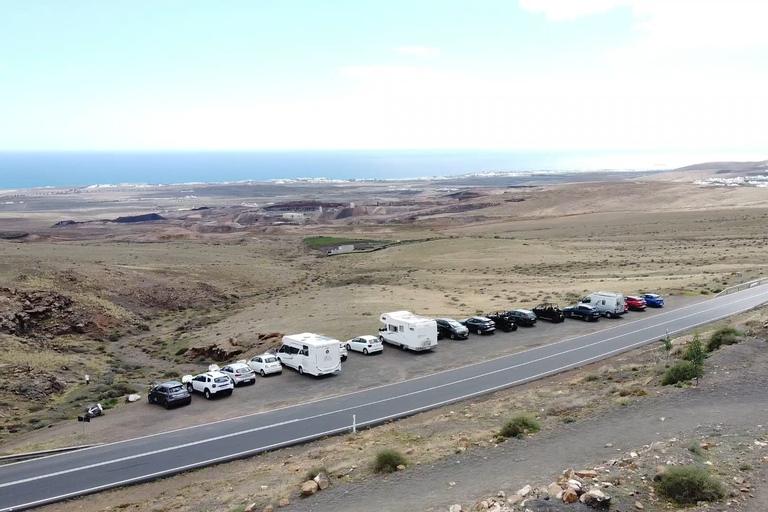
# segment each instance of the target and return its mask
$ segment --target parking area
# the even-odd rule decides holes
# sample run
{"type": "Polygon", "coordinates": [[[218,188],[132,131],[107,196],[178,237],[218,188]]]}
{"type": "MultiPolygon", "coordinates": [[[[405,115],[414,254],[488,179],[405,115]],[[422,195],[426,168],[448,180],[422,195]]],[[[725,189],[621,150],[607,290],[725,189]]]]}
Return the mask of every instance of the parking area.
{"type": "MultiPolygon", "coordinates": [[[[490,335],[471,334],[467,340],[441,340],[435,350],[419,353],[403,350],[386,344],[382,354],[366,355],[351,351],[348,358],[343,364],[341,373],[318,378],[300,374],[286,367],[281,374],[257,378],[254,385],[237,386],[232,396],[206,400],[197,394],[190,406],[168,412],[156,407],[156,414],[161,422],[190,416],[192,424],[234,417],[382,385],[450,369],[549,344],[641,319],[655,316],[702,301],[700,297],[674,296],[668,298],[665,307],[661,309],[652,308],[639,312],[630,311],[618,319],[601,318],[597,323],[567,318],[563,323],[538,322],[535,327],[520,327],[517,331],[508,333],[497,331],[490,335]]],[[[372,325],[372,335],[378,326],[372,325]]]]}

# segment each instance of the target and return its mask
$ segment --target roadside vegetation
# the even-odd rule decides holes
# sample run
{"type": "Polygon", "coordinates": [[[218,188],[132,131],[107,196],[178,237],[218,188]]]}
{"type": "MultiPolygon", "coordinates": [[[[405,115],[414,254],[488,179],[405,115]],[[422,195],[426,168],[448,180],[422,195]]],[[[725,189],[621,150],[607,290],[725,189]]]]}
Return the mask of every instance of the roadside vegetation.
{"type": "Polygon", "coordinates": [[[375,457],[373,465],[373,471],[376,473],[391,473],[397,471],[399,466],[407,467],[408,461],[406,457],[398,451],[394,449],[385,449],[378,452],[375,457]]]}
{"type": "Polygon", "coordinates": [[[656,486],[656,492],[679,505],[686,505],[695,504],[701,501],[712,502],[717,501],[725,497],[726,493],[725,487],[704,468],[699,466],[678,466],[669,468],[656,486]]]}

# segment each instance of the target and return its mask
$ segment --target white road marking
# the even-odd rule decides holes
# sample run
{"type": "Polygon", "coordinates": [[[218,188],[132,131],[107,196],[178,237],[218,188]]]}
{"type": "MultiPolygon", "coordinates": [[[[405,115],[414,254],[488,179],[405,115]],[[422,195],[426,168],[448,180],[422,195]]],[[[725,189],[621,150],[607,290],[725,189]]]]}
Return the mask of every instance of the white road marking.
{"type": "MultiPolygon", "coordinates": [[[[152,451],[78,467],[1,484],[1,488],[85,470],[199,445],[295,423],[306,421],[366,407],[435,390],[518,368],[587,348],[652,329],[657,329],[664,325],[718,309],[718,307],[712,307],[664,322],[600,340],[595,342],[481,374],[450,382],[374,401],[322,413],[315,415],[262,426],[152,451]]],[[[614,353],[625,351],[647,343],[658,336],[653,336],[642,341],[563,366],[532,376],[425,406],[385,417],[360,423],[361,426],[376,424],[388,419],[410,415],[446,404],[489,393],[524,382],[538,379],[544,376],[554,374],[598,360],[614,353]]],[[[672,332],[683,331],[727,317],[734,313],[729,313],[672,332]]],[[[732,305],[768,294],[766,292],[730,303],[732,305]]],[[[242,453],[256,453],[265,451],[270,448],[262,447],[242,453]]],[[[294,439],[279,444],[295,444],[300,439],[294,439]]],[[[166,471],[175,472],[184,471],[185,466],[166,471]]],[[[555,345],[551,344],[529,350],[539,350],[555,345]]],[[[211,464],[220,459],[212,459],[206,463],[211,464]]],[[[346,430],[350,427],[346,426],[338,430],[346,430]]],[[[569,340],[577,340],[578,336],[569,340]]]]}

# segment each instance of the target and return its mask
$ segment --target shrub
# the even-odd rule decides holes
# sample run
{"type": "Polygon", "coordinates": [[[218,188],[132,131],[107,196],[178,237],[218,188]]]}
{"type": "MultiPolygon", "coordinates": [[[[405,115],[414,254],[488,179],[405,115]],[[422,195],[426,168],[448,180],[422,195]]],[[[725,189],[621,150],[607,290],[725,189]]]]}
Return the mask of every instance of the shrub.
{"type": "Polygon", "coordinates": [[[739,466],[739,470],[742,471],[750,471],[753,469],[752,465],[746,462],[742,462],[739,466]]]}
{"type": "Polygon", "coordinates": [[[657,493],[679,504],[695,504],[700,501],[712,502],[723,498],[726,493],[724,486],[710,475],[706,469],[696,466],[678,466],[669,468],[656,487],[657,493]]]}
{"type": "Polygon", "coordinates": [[[744,332],[737,329],[731,326],[726,326],[716,330],[710,337],[707,346],[707,350],[711,352],[718,349],[724,345],[731,345],[739,342],[744,335],[744,332]]]}
{"type": "Polygon", "coordinates": [[[407,465],[407,458],[395,449],[386,449],[377,453],[374,462],[373,470],[377,473],[391,473],[396,471],[398,465],[407,465]]]}
{"type": "Polygon", "coordinates": [[[145,324],[138,324],[137,326],[138,330],[143,331],[149,331],[150,329],[149,325],[145,324]]]}
{"type": "Polygon", "coordinates": [[[568,416],[563,419],[563,423],[570,424],[568,423],[573,423],[577,421],[576,418],[575,418],[571,416],[568,416]]]}
{"type": "Polygon", "coordinates": [[[678,362],[667,370],[662,380],[662,385],[669,385],[681,383],[685,381],[688,381],[701,376],[701,369],[696,367],[692,362],[683,360],[678,362]]]}
{"type": "Polygon", "coordinates": [[[329,472],[326,467],[322,466],[318,467],[314,467],[307,471],[306,475],[305,476],[305,481],[312,480],[319,474],[323,473],[325,474],[329,474],[329,472]]]}
{"type": "Polygon", "coordinates": [[[110,333],[108,337],[108,340],[112,342],[116,342],[119,341],[120,337],[120,334],[113,332],[114,333],[110,333]]]}
{"type": "Polygon", "coordinates": [[[538,432],[540,430],[540,426],[536,419],[529,415],[525,414],[519,414],[505,423],[500,432],[501,435],[507,438],[518,437],[528,433],[538,432]]]}
{"type": "Polygon", "coordinates": [[[589,373],[591,374],[587,374],[584,379],[586,382],[590,382],[599,380],[600,378],[600,376],[598,374],[594,373],[589,373]]]}
{"type": "Polygon", "coordinates": [[[699,456],[703,456],[704,455],[704,451],[700,444],[696,443],[697,442],[693,442],[687,447],[688,451],[689,451],[695,455],[699,456]]]}

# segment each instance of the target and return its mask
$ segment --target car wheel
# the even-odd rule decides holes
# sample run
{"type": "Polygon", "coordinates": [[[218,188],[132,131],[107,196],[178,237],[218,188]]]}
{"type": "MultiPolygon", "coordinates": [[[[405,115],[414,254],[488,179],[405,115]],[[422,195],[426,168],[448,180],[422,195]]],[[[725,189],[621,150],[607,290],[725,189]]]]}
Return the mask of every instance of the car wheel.
{"type": "Polygon", "coordinates": [[[350,344],[347,344],[346,347],[347,351],[352,351],[352,348],[350,344]]]}
{"type": "Polygon", "coordinates": [[[363,348],[365,349],[363,351],[364,355],[368,355],[368,351],[367,348],[363,348]]]}
{"type": "Polygon", "coordinates": [[[451,333],[450,335],[450,339],[455,341],[456,337],[455,333],[451,333]]]}
{"type": "Polygon", "coordinates": [[[204,395],[206,399],[210,400],[212,395],[211,395],[210,391],[206,388],[204,391],[204,395]]]}
{"type": "Polygon", "coordinates": [[[299,374],[302,375],[304,374],[304,371],[302,366],[299,366],[298,369],[299,374]]]}
{"type": "Polygon", "coordinates": [[[260,371],[260,375],[263,377],[265,377],[265,371],[263,369],[260,371]]]}
{"type": "Polygon", "coordinates": [[[166,410],[170,409],[170,405],[168,401],[166,400],[165,399],[163,405],[166,410]]]}
{"type": "Polygon", "coordinates": [[[191,383],[188,383],[187,385],[187,389],[190,394],[192,394],[194,391],[194,389],[191,383]]]}
{"type": "Polygon", "coordinates": [[[227,393],[227,396],[231,396],[233,394],[233,390],[229,390],[227,393]]]}
{"type": "Polygon", "coordinates": [[[379,336],[379,338],[380,342],[384,343],[384,341],[385,341],[383,336],[379,336]]]}

